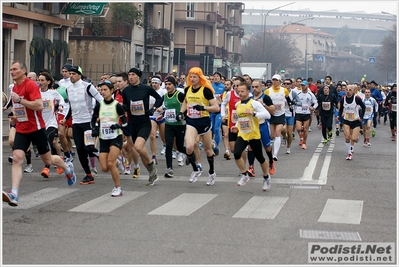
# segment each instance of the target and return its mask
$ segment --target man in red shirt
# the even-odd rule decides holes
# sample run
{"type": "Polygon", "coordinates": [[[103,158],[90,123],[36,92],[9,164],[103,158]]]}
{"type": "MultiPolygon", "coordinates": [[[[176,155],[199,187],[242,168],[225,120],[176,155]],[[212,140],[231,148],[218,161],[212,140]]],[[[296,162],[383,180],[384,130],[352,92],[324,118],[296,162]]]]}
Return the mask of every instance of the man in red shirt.
{"type": "Polygon", "coordinates": [[[27,66],[22,62],[16,61],[11,64],[10,71],[14,84],[11,94],[12,102],[13,100],[14,115],[11,119],[11,123],[16,123],[16,132],[13,151],[13,163],[11,173],[11,183],[12,187],[10,191],[6,192],[2,191],[3,201],[12,206],[18,206],[18,191],[22,176],[22,165],[25,153],[34,139],[37,146],[38,151],[43,161],[47,165],[54,165],[64,170],[69,186],[73,185],[76,181],[76,177],[73,169],[73,165],[70,161],[66,164],[58,155],[51,155],[50,149],[45,130],[45,123],[42,117],[43,102],[41,96],[40,90],[38,90],[37,84],[33,81],[27,78],[27,66]]]}

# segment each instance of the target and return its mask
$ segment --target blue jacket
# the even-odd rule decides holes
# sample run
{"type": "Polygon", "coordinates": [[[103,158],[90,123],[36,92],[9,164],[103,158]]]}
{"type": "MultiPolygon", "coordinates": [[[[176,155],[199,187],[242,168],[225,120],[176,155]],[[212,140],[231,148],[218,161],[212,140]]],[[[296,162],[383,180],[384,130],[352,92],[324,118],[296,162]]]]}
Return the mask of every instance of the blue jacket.
{"type": "Polygon", "coordinates": [[[371,97],[373,97],[379,104],[383,99],[381,92],[376,88],[371,88],[371,97]]]}

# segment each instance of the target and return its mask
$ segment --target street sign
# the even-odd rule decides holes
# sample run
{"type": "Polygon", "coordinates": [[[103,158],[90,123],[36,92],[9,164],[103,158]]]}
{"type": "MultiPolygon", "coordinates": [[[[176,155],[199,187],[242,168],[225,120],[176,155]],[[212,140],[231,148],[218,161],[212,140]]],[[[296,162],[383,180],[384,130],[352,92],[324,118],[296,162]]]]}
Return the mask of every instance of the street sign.
{"type": "Polygon", "coordinates": [[[223,60],[221,59],[214,59],[213,62],[213,67],[216,68],[221,68],[223,65],[223,60]]]}
{"type": "Polygon", "coordinates": [[[281,73],[285,73],[285,69],[281,69],[280,72],[281,73]]]}
{"type": "Polygon", "coordinates": [[[68,3],[65,8],[61,13],[64,14],[87,15],[101,15],[102,12],[104,7],[109,2],[95,3],[91,3],[71,2],[73,3],[68,3]]]}
{"type": "Polygon", "coordinates": [[[375,64],[376,60],[376,58],[374,57],[370,57],[369,60],[370,65],[371,64],[375,64]]]}
{"type": "Polygon", "coordinates": [[[322,55],[318,55],[317,57],[317,61],[320,62],[324,62],[324,56],[322,55]]]}

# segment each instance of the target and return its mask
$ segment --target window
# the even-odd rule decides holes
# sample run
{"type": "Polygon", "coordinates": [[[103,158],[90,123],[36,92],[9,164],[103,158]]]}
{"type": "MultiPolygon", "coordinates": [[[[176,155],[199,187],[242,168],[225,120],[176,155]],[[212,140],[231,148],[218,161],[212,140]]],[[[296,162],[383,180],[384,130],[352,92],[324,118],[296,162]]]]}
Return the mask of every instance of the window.
{"type": "Polygon", "coordinates": [[[187,10],[187,18],[194,18],[194,12],[192,12],[196,9],[194,9],[195,7],[195,3],[193,2],[187,2],[186,8],[187,10]]]}
{"type": "Polygon", "coordinates": [[[49,11],[50,9],[50,3],[43,3],[35,2],[34,4],[34,8],[36,9],[40,9],[49,11]]]}
{"type": "Polygon", "coordinates": [[[192,29],[187,29],[186,32],[186,54],[195,54],[195,42],[196,30],[192,29]]]}
{"type": "Polygon", "coordinates": [[[161,13],[162,12],[158,11],[157,18],[157,27],[158,29],[161,28],[161,13]]]}

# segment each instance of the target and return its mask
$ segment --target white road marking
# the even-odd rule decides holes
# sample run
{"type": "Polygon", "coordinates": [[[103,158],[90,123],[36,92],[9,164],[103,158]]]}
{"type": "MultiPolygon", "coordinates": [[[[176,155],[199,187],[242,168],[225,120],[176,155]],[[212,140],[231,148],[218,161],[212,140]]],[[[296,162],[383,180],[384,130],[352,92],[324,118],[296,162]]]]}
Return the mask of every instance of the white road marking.
{"type": "Polygon", "coordinates": [[[263,219],[274,219],[282,208],[288,199],[288,197],[283,197],[261,196],[253,196],[232,218],[240,218],[263,219]]]}
{"type": "Polygon", "coordinates": [[[328,199],[321,215],[318,222],[333,223],[354,224],[360,224],[361,218],[362,217],[363,201],[359,200],[330,199],[328,199]]]}

